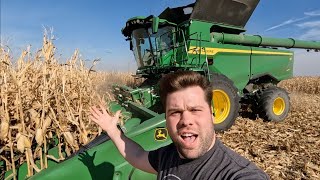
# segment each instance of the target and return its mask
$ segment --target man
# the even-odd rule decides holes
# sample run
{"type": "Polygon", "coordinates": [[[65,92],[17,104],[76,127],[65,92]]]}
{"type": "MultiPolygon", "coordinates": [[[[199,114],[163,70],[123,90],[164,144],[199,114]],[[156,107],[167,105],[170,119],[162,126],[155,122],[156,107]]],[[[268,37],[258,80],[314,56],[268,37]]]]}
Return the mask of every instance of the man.
{"type": "Polygon", "coordinates": [[[157,174],[159,179],[269,179],[268,175],[252,163],[225,146],[217,139],[214,131],[211,105],[212,95],[212,89],[209,82],[204,76],[192,71],[180,71],[164,76],[160,81],[160,98],[165,110],[166,124],[168,131],[173,143],[165,147],[152,151],[146,151],[140,146],[126,137],[116,126],[119,119],[119,110],[114,117],[110,116],[101,105],[102,113],[95,106],[91,110],[92,115],[91,119],[97,123],[101,128],[107,132],[125,159],[132,165],[137,168],[147,172],[157,174]]]}

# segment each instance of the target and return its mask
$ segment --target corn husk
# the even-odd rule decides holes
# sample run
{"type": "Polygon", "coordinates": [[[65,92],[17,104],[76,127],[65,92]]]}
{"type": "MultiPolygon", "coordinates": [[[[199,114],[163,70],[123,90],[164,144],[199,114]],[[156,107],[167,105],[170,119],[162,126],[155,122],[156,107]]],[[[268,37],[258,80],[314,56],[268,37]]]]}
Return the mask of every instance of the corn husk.
{"type": "Polygon", "coordinates": [[[67,143],[73,147],[76,147],[77,146],[74,138],[72,134],[70,133],[72,132],[63,132],[63,135],[67,142],[67,143]]]}
{"type": "Polygon", "coordinates": [[[43,122],[43,127],[42,128],[45,133],[47,129],[52,123],[52,120],[48,115],[45,119],[44,124],[43,122]]]}
{"type": "Polygon", "coordinates": [[[8,136],[9,128],[9,123],[7,121],[3,120],[0,124],[0,140],[6,140],[8,136]]]}
{"type": "Polygon", "coordinates": [[[17,141],[17,148],[22,154],[25,150],[25,148],[31,148],[31,143],[30,141],[26,136],[19,133],[18,133],[16,137],[17,141]]]}
{"type": "Polygon", "coordinates": [[[42,129],[37,129],[36,132],[35,138],[38,145],[41,146],[43,143],[44,138],[44,134],[42,129]]]}

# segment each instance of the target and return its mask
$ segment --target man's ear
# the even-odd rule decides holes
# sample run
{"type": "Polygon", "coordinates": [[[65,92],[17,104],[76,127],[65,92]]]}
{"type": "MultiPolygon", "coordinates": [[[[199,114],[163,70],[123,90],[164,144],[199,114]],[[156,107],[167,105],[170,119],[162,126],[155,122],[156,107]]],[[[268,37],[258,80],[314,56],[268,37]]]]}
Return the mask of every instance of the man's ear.
{"type": "Polygon", "coordinates": [[[211,115],[212,119],[213,124],[215,121],[215,114],[213,110],[213,106],[210,107],[210,112],[212,116],[211,115]]]}
{"type": "Polygon", "coordinates": [[[210,113],[214,116],[215,116],[213,103],[211,103],[210,108],[210,113]]]}

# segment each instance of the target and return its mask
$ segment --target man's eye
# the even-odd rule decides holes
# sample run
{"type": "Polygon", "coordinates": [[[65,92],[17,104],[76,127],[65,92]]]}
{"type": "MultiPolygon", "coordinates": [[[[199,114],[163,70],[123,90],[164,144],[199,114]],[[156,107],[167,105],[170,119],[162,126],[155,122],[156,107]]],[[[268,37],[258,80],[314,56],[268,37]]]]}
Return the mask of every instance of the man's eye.
{"type": "Polygon", "coordinates": [[[200,111],[202,110],[198,109],[192,109],[191,111],[195,112],[200,111]]]}
{"type": "Polygon", "coordinates": [[[175,111],[170,114],[172,115],[178,115],[179,113],[179,111],[175,111]]]}

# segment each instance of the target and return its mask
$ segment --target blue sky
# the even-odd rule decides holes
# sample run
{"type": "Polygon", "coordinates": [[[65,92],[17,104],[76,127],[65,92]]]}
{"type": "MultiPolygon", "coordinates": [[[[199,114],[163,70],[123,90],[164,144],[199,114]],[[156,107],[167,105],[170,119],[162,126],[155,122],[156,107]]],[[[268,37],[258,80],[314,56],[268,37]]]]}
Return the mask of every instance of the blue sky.
{"type": "MultiPolygon", "coordinates": [[[[0,24],[1,43],[9,46],[15,54],[19,53],[30,44],[33,52],[41,47],[43,32],[45,27],[53,28],[53,33],[56,39],[54,42],[57,48],[57,55],[61,54],[62,59],[70,57],[75,49],[79,49],[83,59],[92,60],[97,58],[101,59],[96,69],[110,71],[108,70],[134,71],[136,67],[133,55],[129,48],[129,44],[121,33],[121,28],[123,28],[127,19],[137,15],[146,16],[151,14],[158,15],[167,7],[173,7],[190,4],[195,0],[137,0],[133,1],[125,0],[110,1],[96,0],[57,0],[53,1],[45,0],[0,0],[1,19],[0,24]]],[[[294,38],[308,40],[320,41],[320,0],[261,0],[259,4],[245,28],[247,29],[246,34],[258,34],[269,37],[290,38],[294,38]]],[[[308,53],[304,50],[296,50],[294,75],[320,75],[320,52],[316,53],[308,53]]]]}

